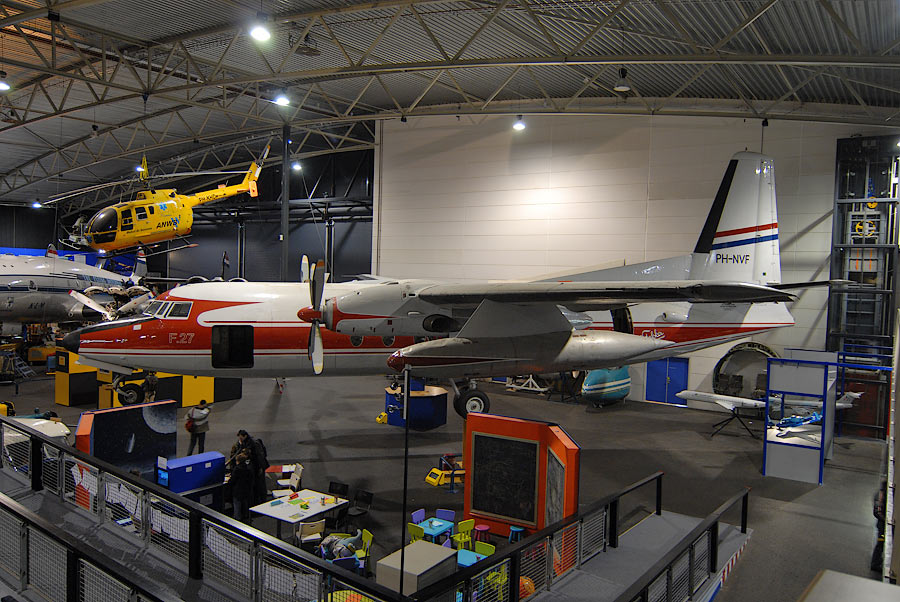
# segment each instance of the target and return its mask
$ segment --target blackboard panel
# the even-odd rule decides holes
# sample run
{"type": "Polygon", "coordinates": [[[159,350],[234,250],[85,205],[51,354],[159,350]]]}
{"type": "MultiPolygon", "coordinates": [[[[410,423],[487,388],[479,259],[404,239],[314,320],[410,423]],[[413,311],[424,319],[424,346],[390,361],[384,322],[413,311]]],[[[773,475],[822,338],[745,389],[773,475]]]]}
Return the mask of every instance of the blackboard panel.
{"type": "Polygon", "coordinates": [[[473,433],[473,456],[471,473],[472,511],[483,514],[536,525],[537,472],[538,442],[520,440],[478,433],[473,433]]]}
{"type": "Polygon", "coordinates": [[[564,494],[565,488],[565,467],[552,451],[548,449],[547,460],[547,471],[546,475],[547,479],[545,513],[545,521],[544,526],[548,526],[562,519],[563,515],[564,494]]]}

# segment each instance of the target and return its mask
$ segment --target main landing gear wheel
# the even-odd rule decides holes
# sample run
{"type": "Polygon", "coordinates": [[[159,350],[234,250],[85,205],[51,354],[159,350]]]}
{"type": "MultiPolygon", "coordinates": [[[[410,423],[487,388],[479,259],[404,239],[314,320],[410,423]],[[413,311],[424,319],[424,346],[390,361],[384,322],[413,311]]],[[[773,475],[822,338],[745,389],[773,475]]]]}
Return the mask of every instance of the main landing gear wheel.
{"type": "Polygon", "coordinates": [[[454,400],[454,409],[464,420],[469,412],[489,413],[490,409],[490,401],[488,396],[482,391],[475,389],[471,389],[458,395],[454,400]]]}
{"type": "Polygon", "coordinates": [[[130,384],[126,384],[117,389],[118,397],[119,402],[124,406],[133,405],[143,402],[144,398],[144,389],[139,385],[131,383],[130,384]]]}

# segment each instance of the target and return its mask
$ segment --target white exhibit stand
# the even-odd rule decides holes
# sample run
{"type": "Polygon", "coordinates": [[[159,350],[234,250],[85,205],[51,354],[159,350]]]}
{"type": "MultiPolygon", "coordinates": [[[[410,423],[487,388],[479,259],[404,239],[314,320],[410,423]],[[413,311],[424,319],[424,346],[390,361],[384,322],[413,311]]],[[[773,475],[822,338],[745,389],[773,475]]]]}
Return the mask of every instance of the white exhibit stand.
{"type": "Polygon", "coordinates": [[[792,349],[785,349],[785,358],[768,358],[768,389],[766,413],[767,423],[763,451],[763,476],[772,476],[812,483],[822,484],[825,460],[832,458],[834,432],[838,353],[792,349]],[[822,417],[818,424],[804,424],[786,427],[777,427],[778,419],[772,419],[773,414],[783,417],[791,415],[790,404],[791,400],[810,401],[821,401],[821,407],[813,410],[820,412],[822,417]],[[772,400],[772,396],[781,396],[780,400],[772,400]]]}

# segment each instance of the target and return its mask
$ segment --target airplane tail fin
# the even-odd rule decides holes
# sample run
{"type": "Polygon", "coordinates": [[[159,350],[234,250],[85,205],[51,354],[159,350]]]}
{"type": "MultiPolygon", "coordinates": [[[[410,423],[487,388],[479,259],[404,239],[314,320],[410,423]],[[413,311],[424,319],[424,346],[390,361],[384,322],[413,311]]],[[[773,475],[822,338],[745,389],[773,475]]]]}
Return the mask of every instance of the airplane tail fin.
{"type": "Polygon", "coordinates": [[[135,257],[135,264],[131,275],[130,280],[136,284],[147,274],[147,270],[146,255],[144,250],[140,248],[135,257]]]}
{"type": "Polygon", "coordinates": [[[712,206],[693,253],[690,279],[755,282],[766,284],[779,283],[781,279],[773,158],[753,152],[739,152],[734,155],[729,163],[712,206]]]}

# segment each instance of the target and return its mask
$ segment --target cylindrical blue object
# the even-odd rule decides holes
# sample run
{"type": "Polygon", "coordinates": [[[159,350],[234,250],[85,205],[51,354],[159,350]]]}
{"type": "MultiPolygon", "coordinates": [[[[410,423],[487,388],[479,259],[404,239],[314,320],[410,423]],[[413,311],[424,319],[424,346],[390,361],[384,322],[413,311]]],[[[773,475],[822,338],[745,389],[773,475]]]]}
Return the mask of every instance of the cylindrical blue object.
{"type": "Polygon", "coordinates": [[[588,373],[582,385],[582,395],[587,400],[595,403],[617,401],[625,398],[630,392],[631,379],[626,366],[616,368],[593,370],[588,373]]]}
{"type": "Polygon", "coordinates": [[[57,358],[55,354],[51,354],[46,359],[46,368],[48,372],[55,371],[57,366],[57,358]]]}

